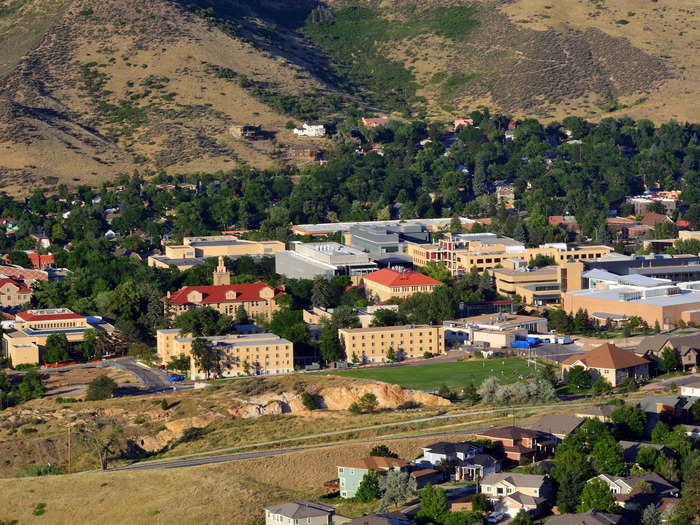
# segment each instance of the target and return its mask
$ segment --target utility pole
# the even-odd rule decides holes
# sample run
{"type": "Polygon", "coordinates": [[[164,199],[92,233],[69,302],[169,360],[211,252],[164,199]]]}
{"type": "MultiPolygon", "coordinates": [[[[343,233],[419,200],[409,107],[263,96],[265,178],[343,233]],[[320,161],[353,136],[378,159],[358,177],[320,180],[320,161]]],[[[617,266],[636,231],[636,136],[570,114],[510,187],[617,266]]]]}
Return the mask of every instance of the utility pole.
{"type": "Polygon", "coordinates": [[[69,423],[68,428],[68,473],[71,474],[71,428],[69,423]]]}

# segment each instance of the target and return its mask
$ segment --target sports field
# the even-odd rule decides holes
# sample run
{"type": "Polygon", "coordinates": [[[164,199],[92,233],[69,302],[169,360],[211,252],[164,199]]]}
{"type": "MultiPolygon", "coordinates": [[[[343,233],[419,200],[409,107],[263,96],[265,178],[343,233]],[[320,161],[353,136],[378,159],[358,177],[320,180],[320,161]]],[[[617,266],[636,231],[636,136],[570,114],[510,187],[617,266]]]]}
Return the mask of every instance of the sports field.
{"type": "Polygon", "coordinates": [[[514,357],[496,359],[413,365],[360,369],[329,372],[336,375],[347,376],[381,381],[397,384],[407,388],[434,392],[443,383],[452,389],[460,389],[473,382],[476,387],[485,379],[491,375],[495,375],[505,383],[514,382],[535,373],[531,365],[529,370],[525,359],[514,357]]]}

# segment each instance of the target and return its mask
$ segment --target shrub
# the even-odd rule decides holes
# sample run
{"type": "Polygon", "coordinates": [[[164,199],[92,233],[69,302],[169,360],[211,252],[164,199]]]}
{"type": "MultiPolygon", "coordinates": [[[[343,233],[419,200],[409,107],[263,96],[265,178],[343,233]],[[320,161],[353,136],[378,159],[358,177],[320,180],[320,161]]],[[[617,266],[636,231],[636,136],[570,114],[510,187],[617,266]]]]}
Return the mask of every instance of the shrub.
{"type": "Polygon", "coordinates": [[[103,374],[93,380],[89,383],[86,398],[86,400],[90,401],[107,399],[112,397],[117,387],[116,382],[111,378],[104,374],[103,374]]]}
{"type": "Polygon", "coordinates": [[[165,411],[168,409],[169,405],[168,401],[166,399],[162,399],[161,402],[161,408],[164,412],[165,411]]]}
{"type": "Polygon", "coordinates": [[[63,468],[55,464],[49,463],[45,465],[30,465],[24,468],[21,472],[16,475],[16,477],[33,477],[64,474],[65,472],[63,468]]]}
{"type": "Polygon", "coordinates": [[[301,395],[302,404],[306,409],[311,411],[316,409],[317,407],[315,396],[310,393],[305,391],[301,395]]]}
{"type": "Polygon", "coordinates": [[[395,458],[398,458],[398,454],[391,451],[386,445],[382,444],[383,445],[378,445],[372,448],[370,452],[370,456],[395,458]]]}

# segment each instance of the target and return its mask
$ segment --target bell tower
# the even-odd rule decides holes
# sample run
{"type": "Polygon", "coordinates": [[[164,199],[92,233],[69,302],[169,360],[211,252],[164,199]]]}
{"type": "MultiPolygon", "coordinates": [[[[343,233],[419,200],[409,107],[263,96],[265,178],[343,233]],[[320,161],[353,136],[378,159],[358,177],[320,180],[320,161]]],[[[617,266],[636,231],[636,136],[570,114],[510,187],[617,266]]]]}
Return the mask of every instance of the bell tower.
{"type": "Polygon", "coordinates": [[[216,270],[213,274],[213,285],[230,285],[230,273],[225,266],[223,256],[218,256],[218,265],[216,270]]]}

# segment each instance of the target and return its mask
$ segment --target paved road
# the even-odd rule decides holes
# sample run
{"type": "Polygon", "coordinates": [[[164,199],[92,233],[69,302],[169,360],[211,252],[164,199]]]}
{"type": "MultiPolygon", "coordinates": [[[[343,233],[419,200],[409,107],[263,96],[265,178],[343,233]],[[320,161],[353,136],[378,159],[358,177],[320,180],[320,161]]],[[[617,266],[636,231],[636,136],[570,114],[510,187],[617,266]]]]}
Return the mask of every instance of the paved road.
{"type": "Polygon", "coordinates": [[[658,382],[650,383],[641,388],[645,391],[650,390],[666,389],[671,386],[671,383],[674,383],[678,387],[700,380],[700,374],[695,374],[691,375],[683,376],[678,376],[663,380],[658,382]]]}
{"type": "Polygon", "coordinates": [[[172,390],[172,383],[167,382],[168,374],[162,370],[149,368],[141,365],[131,358],[121,358],[110,361],[113,365],[133,373],[144,385],[150,392],[161,391],[165,389],[172,390]]]}
{"type": "MultiPolygon", "coordinates": [[[[456,430],[442,431],[428,431],[424,433],[393,437],[385,435],[361,440],[343,440],[330,443],[246,452],[231,452],[245,448],[256,448],[274,446],[281,447],[282,443],[287,443],[332,437],[361,431],[402,426],[438,420],[447,420],[470,416],[521,411],[530,411],[538,409],[571,407],[576,406],[589,406],[589,402],[582,403],[571,403],[482,410],[450,414],[446,414],[391,423],[380,424],[309,435],[305,436],[251,444],[244,447],[239,447],[209,451],[168,459],[140,462],[116,468],[109,470],[140,470],[184,467],[278,455],[304,450],[353,443],[374,442],[389,439],[406,439],[410,438],[451,434],[461,432],[456,430]]],[[[470,433],[475,430],[471,428],[470,433]]]]}

